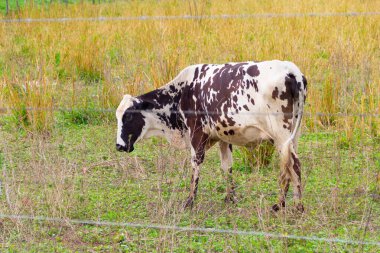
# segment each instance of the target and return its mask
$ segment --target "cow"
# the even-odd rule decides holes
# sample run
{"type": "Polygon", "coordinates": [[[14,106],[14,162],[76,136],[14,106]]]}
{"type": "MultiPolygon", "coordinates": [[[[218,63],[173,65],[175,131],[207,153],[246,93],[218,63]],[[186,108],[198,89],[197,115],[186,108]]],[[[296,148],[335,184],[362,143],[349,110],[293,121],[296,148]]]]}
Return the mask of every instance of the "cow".
{"type": "Polygon", "coordinates": [[[254,146],[263,141],[269,141],[275,146],[280,156],[280,186],[279,203],[273,205],[272,210],[277,211],[285,207],[285,200],[291,181],[294,188],[294,199],[296,208],[303,213],[304,208],[301,201],[302,192],[301,179],[301,164],[297,154],[297,145],[300,134],[300,128],[307,91],[307,82],[305,77],[293,62],[274,60],[259,62],[237,62],[222,64],[199,64],[186,67],[172,81],[157,89],[139,96],[125,95],[116,111],[117,125],[117,136],[116,147],[118,151],[132,152],[136,143],[141,140],[153,136],[163,136],[171,143],[182,148],[188,147],[191,151],[192,174],[189,195],[183,206],[191,208],[196,197],[199,180],[200,166],[204,160],[206,151],[219,141],[221,166],[225,173],[228,180],[226,202],[235,202],[235,184],[232,178],[232,145],[245,146],[254,146]]]}

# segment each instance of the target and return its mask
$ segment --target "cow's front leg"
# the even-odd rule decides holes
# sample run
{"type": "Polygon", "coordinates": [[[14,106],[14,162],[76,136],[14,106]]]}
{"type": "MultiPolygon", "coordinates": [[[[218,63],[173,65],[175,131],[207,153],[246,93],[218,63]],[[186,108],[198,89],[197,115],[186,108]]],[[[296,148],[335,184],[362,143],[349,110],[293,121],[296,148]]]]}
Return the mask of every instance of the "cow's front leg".
{"type": "Polygon", "coordinates": [[[235,193],[235,189],[236,187],[234,181],[232,177],[232,145],[225,142],[220,141],[219,143],[220,147],[220,152],[221,166],[224,172],[227,183],[225,202],[230,203],[228,202],[236,203],[237,199],[235,193]]]}
{"type": "Polygon", "coordinates": [[[197,194],[199,178],[199,170],[200,172],[199,164],[197,164],[197,162],[192,159],[192,175],[190,185],[190,191],[189,196],[186,201],[184,205],[184,208],[188,208],[188,207],[192,208],[193,204],[197,194]]]}
{"type": "Polygon", "coordinates": [[[200,168],[200,164],[203,162],[205,154],[206,147],[208,143],[208,136],[202,132],[198,132],[193,134],[191,141],[191,146],[192,144],[191,150],[192,156],[191,160],[192,168],[192,175],[191,180],[190,191],[189,196],[184,205],[184,208],[190,207],[191,208],[192,207],[197,194],[199,180],[200,168]]]}

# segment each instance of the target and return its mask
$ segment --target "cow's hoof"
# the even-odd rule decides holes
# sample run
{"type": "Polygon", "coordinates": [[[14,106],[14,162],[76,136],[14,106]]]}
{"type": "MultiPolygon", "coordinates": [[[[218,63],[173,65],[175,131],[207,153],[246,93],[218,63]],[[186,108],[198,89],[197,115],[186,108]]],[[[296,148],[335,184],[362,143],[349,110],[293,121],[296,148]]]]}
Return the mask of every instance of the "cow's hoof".
{"type": "Polygon", "coordinates": [[[286,204],[285,205],[285,201],[280,201],[280,205],[278,204],[273,205],[272,207],[272,211],[277,212],[281,209],[285,208],[286,204]]]}
{"type": "Polygon", "coordinates": [[[183,205],[183,209],[188,209],[186,208],[192,209],[194,201],[194,197],[188,197],[188,198],[183,205]]]}
{"type": "Polygon", "coordinates": [[[237,202],[237,197],[233,194],[227,194],[225,198],[224,197],[224,202],[230,204],[230,203],[232,204],[236,204],[237,202]]]}
{"type": "Polygon", "coordinates": [[[281,209],[279,205],[277,204],[276,204],[272,206],[272,211],[277,212],[281,209]]]}
{"type": "Polygon", "coordinates": [[[304,211],[304,207],[303,204],[300,203],[296,205],[297,212],[298,211],[302,213],[304,213],[305,209],[304,211]]]}

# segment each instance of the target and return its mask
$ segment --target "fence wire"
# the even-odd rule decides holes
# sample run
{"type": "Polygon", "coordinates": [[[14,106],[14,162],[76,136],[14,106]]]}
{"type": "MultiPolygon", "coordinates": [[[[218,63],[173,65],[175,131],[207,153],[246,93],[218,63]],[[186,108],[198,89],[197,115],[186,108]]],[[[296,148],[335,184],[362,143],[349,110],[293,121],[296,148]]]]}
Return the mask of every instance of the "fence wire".
{"type": "Polygon", "coordinates": [[[44,222],[54,222],[64,224],[96,225],[97,226],[125,227],[136,228],[150,229],[169,230],[183,232],[190,232],[213,233],[228,234],[233,235],[262,237],[278,239],[286,239],[310,241],[333,243],[337,243],[359,245],[367,245],[380,246],[380,242],[351,240],[338,238],[328,238],[312,236],[301,236],[289,234],[270,233],[266,232],[249,230],[249,231],[210,228],[198,227],[185,227],[173,225],[148,224],[125,222],[96,221],[92,220],[68,219],[38,216],[22,215],[16,215],[0,214],[0,218],[7,219],[26,220],[30,220],[44,222]]]}
{"type": "Polygon", "coordinates": [[[133,16],[111,17],[105,17],[101,16],[97,17],[73,17],[51,18],[30,18],[8,19],[4,19],[0,20],[0,23],[56,23],[79,22],[100,22],[123,21],[148,21],[181,20],[203,20],[207,19],[211,20],[222,19],[242,19],[265,18],[287,18],[310,17],[350,17],[371,16],[375,16],[380,15],[380,12],[335,12],[337,13],[326,12],[322,13],[315,12],[311,13],[269,13],[241,14],[232,14],[210,15],[189,15],[167,16],[133,16]]]}
{"type": "MultiPolygon", "coordinates": [[[[151,110],[143,109],[128,109],[123,112],[135,114],[133,113],[147,113],[151,113],[155,114],[160,113],[178,114],[193,115],[216,115],[220,116],[225,115],[229,116],[234,115],[243,115],[266,116],[280,116],[287,115],[285,116],[302,115],[308,117],[365,117],[380,118],[380,113],[352,113],[338,112],[334,113],[314,112],[284,113],[286,112],[260,112],[240,111],[236,112],[230,111],[231,112],[216,111],[194,110],[167,110],[155,109],[151,110]]],[[[63,112],[82,111],[92,111],[106,113],[115,113],[117,108],[76,108],[54,107],[48,108],[44,107],[40,107],[10,108],[4,107],[0,109],[0,114],[9,114],[13,111],[25,110],[26,111],[51,111],[63,112]]]]}

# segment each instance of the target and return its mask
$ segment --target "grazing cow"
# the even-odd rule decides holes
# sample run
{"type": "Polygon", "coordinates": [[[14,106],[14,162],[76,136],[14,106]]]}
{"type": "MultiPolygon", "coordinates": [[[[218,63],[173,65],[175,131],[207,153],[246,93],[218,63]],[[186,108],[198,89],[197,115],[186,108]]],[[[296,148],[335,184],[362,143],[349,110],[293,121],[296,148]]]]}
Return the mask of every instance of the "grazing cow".
{"type": "Polygon", "coordinates": [[[191,148],[191,162],[193,171],[189,196],[184,207],[191,207],[196,196],[199,178],[200,164],[204,161],[205,151],[219,141],[221,165],[228,179],[227,194],[226,201],[235,201],[235,187],[232,177],[232,145],[255,145],[263,141],[269,141],[273,143],[279,152],[281,161],[280,188],[279,204],[272,206],[275,211],[285,206],[285,199],[291,180],[294,188],[294,198],[298,210],[303,211],[303,206],[301,202],[301,166],[297,154],[297,143],[299,135],[299,131],[306,95],[307,81],[296,65],[290,62],[274,60],[275,61],[230,63],[224,64],[203,64],[190,66],[181,71],[179,75],[164,86],[148,93],[135,97],[125,95],[116,111],[118,125],[116,149],[120,151],[133,152],[134,144],[140,140],[152,136],[165,136],[169,142],[178,146],[191,148]]]}

